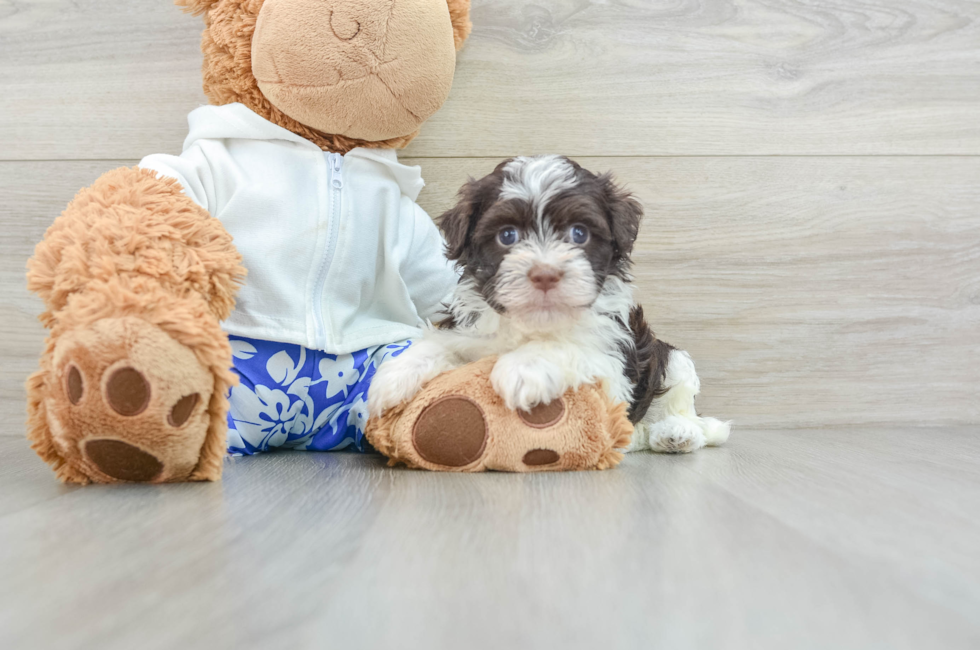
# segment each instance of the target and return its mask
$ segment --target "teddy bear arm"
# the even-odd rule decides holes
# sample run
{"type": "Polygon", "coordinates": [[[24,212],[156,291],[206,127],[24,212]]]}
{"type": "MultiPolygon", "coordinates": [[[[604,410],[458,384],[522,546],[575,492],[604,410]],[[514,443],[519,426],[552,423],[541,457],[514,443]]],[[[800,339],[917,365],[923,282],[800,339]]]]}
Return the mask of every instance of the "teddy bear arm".
{"type": "Polygon", "coordinates": [[[198,292],[219,320],[225,319],[234,307],[234,297],[245,275],[240,256],[223,226],[184,194],[177,180],[159,177],[154,171],[136,168],[120,168],[106,173],[90,186],[81,190],[47,231],[28,264],[28,288],[39,295],[47,308],[41,319],[49,325],[54,313],[65,307],[71,295],[85,289],[90,282],[120,281],[130,286],[151,282],[179,295],[198,292]]]}

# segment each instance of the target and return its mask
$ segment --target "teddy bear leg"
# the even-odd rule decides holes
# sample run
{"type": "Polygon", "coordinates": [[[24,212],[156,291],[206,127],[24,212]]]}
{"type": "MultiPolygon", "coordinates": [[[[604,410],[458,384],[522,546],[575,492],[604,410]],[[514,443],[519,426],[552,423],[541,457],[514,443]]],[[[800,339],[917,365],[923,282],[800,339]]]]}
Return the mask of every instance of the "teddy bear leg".
{"type": "Polygon", "coordinates": [[[233,382],[230,345],[219,325],[218,312],[227,313],[234,287],[221,287],[222,277],[234,277],[239,258],[217,222],[182,195],[178,188],[138,170],[116,170],[82,192],[47,233],[30,264],[29,285],[42,296],[48,308],[41,320],[51,329],[38,371],[28,380],[28,436],[39,455],[52,466],[61,479],[70,482],[166,482],[219,479],[224,454],[228,388],[233,382]]]}
{"type": "Polygon", "coordinates": [[[613,403],[598,386],[587,386],[528,412],[509,410],[493,390],[489,377],[494,359],[486,359],[442,374],[428,384],[412,399],[370,422],[366,434],[373,445],[393,462],[438,471],[482,471],[489,470],[521,472],[597,469],[607,469],[618,464],[632,432],[624,404],[613,403]]]}

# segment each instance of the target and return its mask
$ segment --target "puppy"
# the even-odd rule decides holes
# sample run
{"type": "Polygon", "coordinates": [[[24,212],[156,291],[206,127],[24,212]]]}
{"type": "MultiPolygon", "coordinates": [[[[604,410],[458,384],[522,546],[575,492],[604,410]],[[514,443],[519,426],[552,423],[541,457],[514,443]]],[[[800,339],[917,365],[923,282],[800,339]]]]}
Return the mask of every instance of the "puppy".
{"type": "Polygon", "coordinates": [[[723,443],[729,436],[730,424],[697,415],[693,402],[701,387],[690,356],[655,338],[632,294],[630,256],[642,215],[642,206],[607,175],[597,176],[562,155],[510,158],[481,180],[470,180],[460,191],[458,204],[442,216],[441,228],[447,241],[447,255],[463,271],[444,322],[430,329],[404,353],[381,365],[369,390],[369,412],[374,416],[414,396],[426,382],[445,371],[490,355],[498,356],[490,382],[509,408],[529,410],[581,385],[601,381],[612,398],[627,403],[635,431],[630,448],[677,453],[723,443]]]}

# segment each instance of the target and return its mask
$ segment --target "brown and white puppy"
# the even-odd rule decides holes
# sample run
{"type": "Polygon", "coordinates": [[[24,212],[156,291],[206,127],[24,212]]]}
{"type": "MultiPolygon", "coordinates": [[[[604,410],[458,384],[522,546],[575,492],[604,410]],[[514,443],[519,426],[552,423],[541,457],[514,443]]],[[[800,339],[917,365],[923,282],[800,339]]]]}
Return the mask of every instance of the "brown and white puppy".
{"type": "Polygon", "coordinates": [[[444,371],[489,355],[498,355],[490,380],[509,408],[529,410],[583,384],[603,382],[611,397],[630,404],[630,419],[637,428],[630,448],[682,453],[726,441],[730,424],[696,415],[693,400],[701,388],[690,356],[655,338],[632,294],[630,255],[642,216],[642,206],[607,175],[598,176],[560,155],[507,159],[485,178],[470,181],[461,189],[459,203],[442,217],[441,226],[447,241],[447,255],[463,271],[445,322],[431,329],[406,352],[380,366],[369,392],[369,407],[373,416],[412,397],[425,383],[444,371]]]}

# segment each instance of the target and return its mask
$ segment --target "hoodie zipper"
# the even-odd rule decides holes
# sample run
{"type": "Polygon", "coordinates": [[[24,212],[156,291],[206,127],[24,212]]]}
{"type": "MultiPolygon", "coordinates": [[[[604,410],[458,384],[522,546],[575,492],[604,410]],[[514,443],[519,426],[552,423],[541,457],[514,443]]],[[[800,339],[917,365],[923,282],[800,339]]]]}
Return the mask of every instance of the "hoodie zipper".
{"type": "Polygon", "coordinates": [[[316,349],[323,350],[327,347],[326,327],[323,311],[322,296],[326,279],[335,253],[341,216],[342,198],[341,193],[344,186],[343,177],[343,155],[330,152],[327,156],[328,170],[328,224],[329,231],[325,254],[319,266],[315,283],[312,308],[314,320],[316,349]]]}

